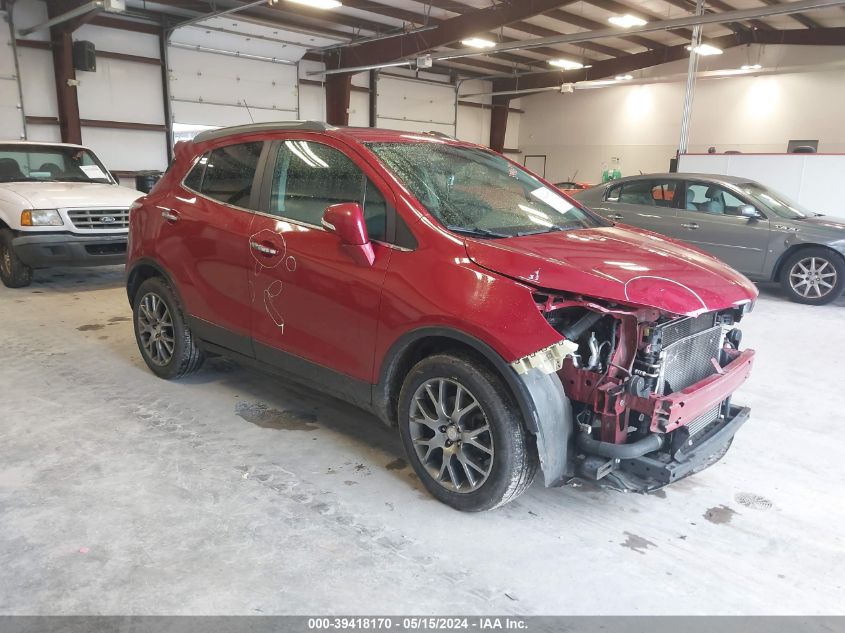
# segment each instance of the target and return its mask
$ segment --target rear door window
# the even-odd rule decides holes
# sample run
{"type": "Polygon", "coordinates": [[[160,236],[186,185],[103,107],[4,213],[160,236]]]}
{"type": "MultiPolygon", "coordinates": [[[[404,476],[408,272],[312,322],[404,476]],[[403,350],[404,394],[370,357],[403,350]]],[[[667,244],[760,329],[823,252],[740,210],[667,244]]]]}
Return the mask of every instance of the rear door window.
{"type": "MultiPolygon", "coordinates": [[[[263,142],[253,142],[230,145],[213,150],[208,154],[199,192],[208,197],[223,203],[251,210],[257,206],[252,200],[253,186],[263,142]]],[[[193,170],[189,177],[193,176],[193,170]]]]}

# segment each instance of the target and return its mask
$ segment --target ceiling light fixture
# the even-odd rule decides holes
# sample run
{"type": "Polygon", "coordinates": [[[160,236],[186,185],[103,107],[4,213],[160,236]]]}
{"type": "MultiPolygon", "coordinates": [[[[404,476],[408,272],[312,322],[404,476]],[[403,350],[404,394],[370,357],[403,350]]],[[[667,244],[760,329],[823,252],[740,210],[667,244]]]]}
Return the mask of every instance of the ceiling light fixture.
{"type": "Polygon", "coordinates": [[[548,63],[553,66],[561,68],[565,70],[575,70],[584,68],[584,65],[581,63],[573,60],[565,59],[555,59],[548,62],[548,63]]]}
{"type": "Polygon", "coordinates": [[[741,65],[741,70],[748,71],[761,69],[763,67],[759,64],[747,64],[742,66],[741,65]]]}
{"type": "Polygon", "coordinates": [[[329,9],[334,9],[342,6],[341,2],[337,0],[286,0],[291,3],[302,5],[313,8],[326,10],[329,9]]]}
{"type": "Polygon", "coordinates": [[[686,46],[687,50],[693,51],[699,55],[706,56],[715,55],[719,55],[723,53],[722,49],[709,44],[701,44],[694,47],[690,46],[686,46]]]}
{"type": "Polygon", "coordinates": [[[473,38],[468,38],[461,41],[464,46],[475,48],[489,48],[495,46],[495,42],[484,38],[476,37],[471,37],[473,38]]]}
{"type": "Polygon", "coordinates": [[[619,81],[623,81],[632,80],[633,76],[629,74],[625,74],[621,75],[616,75],[615,80],[619,81]]]}
{"type": "Polygon", "coordinates": [[[636,26],[643,26],[647,24],[647,21],[639,17],[628,14],[620,16],[611,16],[607,21],[616,26],[623,28],[630,28],[636,26]]]}

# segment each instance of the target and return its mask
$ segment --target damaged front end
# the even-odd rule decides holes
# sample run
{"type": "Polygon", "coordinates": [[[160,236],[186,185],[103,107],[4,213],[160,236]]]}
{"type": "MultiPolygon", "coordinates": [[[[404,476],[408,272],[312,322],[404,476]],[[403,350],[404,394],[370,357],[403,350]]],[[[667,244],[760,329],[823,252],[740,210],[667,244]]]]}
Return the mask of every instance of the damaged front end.
{"type": "MultiPolygon", "coordinates": [[[[741,333],[735,326],[752,303],[690,316],[679,316],[655,309],[626,307],[577,297],[536,293],[533,298],[545,319],[563,338],[562,342],[512,363],[513,368],[525,378],[537,374],[556,375],[570,403],[572,432],[566,443],[565,475],[596,481],[614,488],[642,492],[652,491],[707,467],[723,457],[739,427],[748,419],[749,409],[732,404],[731,395],[748,377],[754,360],[754,350],[740,351],[741,333]]],[[[550,446],[537,434],[541,460],[548,457],[550,446]]],[[[547,475],[546,485],[560,484],[564,479],[558,472],[551,483],[547,475]]]]}

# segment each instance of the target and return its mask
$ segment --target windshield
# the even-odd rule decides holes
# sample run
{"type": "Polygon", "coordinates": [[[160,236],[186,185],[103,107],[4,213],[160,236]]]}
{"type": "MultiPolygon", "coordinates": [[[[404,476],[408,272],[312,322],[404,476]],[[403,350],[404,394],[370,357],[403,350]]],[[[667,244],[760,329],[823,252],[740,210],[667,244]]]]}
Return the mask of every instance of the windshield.
{"type": "Polygon", "coordinates": [[[483,237],[508,237],[562,230],[604,226],[603,221],[571,203],[556,190],[545,185],[535,177],[495,153],[478,148],[462,147],[430,142],[401,143],[371,143],[367,146],[387,165],[434,217],[451,230],[483,237]]]}
{"type": "Polygon", "coordinates": [[[781,217],[789,219],[797,219],[817,215],[783,195],[752,182],[739,185],[742,191],[767,208],[781,217]]]}
{"type": "Polygon", "coordinates": [[[113,183],[106,170],[92,152],[81,148],[45,145],[11,144],[0,144],[0,182],[18,182],[35,181],[84,182],[113,183]]]}

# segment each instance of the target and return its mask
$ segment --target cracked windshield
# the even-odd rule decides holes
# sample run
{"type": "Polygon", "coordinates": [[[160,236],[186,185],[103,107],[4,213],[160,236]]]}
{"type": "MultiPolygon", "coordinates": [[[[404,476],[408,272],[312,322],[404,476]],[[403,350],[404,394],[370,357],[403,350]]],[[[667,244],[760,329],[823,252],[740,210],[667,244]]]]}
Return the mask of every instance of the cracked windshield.
{"type": "Polygon", "coordinates": [[[403,182],[432,215],[451,231],[480,237],[495,238],[520,236],[605,225],[602,220],[573,205],[557,191],[502,157],[482,149],[427,142],[372,143],[368,146],[403,182]]]}

